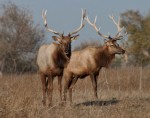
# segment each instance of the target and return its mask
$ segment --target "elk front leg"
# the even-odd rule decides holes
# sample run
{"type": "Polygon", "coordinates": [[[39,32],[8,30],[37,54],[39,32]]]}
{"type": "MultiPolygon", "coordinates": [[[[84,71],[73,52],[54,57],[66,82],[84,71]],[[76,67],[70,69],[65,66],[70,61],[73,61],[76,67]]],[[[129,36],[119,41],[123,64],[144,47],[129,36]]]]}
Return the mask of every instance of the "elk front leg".
{"type": "Polygon", "coordinates": [[[62,76],[58,76],[58,83],[60,95],[60,99],[62,102],[62,76]]]}
{"type": "Polygon", "coordinates": [[[41,73],[40,72],[40,76],[42,84],[43,97],[42,102],[45,107],[46,104],[46,93],[47,89],[46,84],[46,75],[41,73]]]}
{"type": "Polygon", "coordinates": [[[98,99],[97,90],[97,76],[93,74],[90,74],[90,77],[91,79],[94,92],[94,95],[95,99],[98,99]]]}
{"type": "Polygon", "coordinates": [[[72,89],[77,81],[78,79],[78,77],[76,77],[70,82],[69,91],[70,104],[72,104],[72,89]]]}
{"type": "Polygon", "coordinates": [[[66,73],[68,72],[64,73],[64,77],[63,78],[65,81],[63,89],[63,101],[65,104],[66,100],[66,95],[67,91],[69,88],[70,83],[72,78],[71,79],[72,75],[71,73],[66,73]]]}
{"type": "Polygon", "coordinates": [[[49,100],[49,106],[52,106],[52,102],[53,88],[53,77],[49,76],[48,77],[48,91],[47,92],[49,100]]]}

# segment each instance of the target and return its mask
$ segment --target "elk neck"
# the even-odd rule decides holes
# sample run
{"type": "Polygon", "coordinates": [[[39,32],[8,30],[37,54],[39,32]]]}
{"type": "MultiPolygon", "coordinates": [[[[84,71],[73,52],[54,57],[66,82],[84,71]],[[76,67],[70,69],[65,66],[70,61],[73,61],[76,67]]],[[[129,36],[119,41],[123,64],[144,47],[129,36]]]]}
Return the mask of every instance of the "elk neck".
{"type": "Polygon", "coordinates": [[[108,67],[113,59],[115,58],[115,54],[111,54],[109,51],[108,47],[105,45],[101,47],[100,46],[98,53],[99,60],[98,58],[100,66],[103,67],[108,67]]]}
{"type": "Polygon", "coordinates": [[[62,57],[61,60],[59,60],[64,62],[63,69],[65,66],[66,68],[70,60],[71,54],[71,42],[70,42],[67,47],[67,49],[66,47],[64,51],[66,59],[63,61],[62,57]]]}
{"type": "Polygon", "coordinates": [[[68,49],[64,51],[66,52],[66,56],[70,59],[71,55],[71,41],[68,45],[68,49]]]}

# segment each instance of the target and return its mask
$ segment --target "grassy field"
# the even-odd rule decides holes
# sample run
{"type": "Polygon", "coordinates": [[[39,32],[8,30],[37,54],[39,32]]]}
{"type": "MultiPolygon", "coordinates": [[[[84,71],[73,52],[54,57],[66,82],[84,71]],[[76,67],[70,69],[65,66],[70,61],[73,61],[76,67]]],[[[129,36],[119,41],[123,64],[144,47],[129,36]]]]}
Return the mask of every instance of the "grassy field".
{"type": "Polygon", "coordinates": [[[132,67],[128,67],[126,68],[122,68],[105,70],[105,69],[101,71],[98,82],[98,94],[99,98],[98,100],[94,100],[92,87],[91,82],[89,77],[86,78],[77,82],[73,90],[73,105],[71,108],[67,103],[67,107],[63,107],[59,105],[60,100],[59,96],[59,92],[57,88],[57,77],[54,81],[53,107],[43,107],[41,100],[42,100],[42,95],[41,82],[39,78],[38,74],[8,75],[4,75],[0,80],[0,118],[150,118],[150,68],[132,67]]]}

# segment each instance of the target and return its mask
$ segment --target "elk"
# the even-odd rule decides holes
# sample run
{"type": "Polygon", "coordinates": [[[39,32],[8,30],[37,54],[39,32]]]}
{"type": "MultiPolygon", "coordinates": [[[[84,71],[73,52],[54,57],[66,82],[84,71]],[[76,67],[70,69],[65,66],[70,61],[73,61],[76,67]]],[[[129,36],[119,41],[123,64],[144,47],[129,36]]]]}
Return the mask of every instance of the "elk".
{"type": "Polygon", "coordinates": [[[96,31],[98,34],[104,38],[105,38],[105,44],[101,47],[88,47],[79,51],[74,51],[71,56],[70,61],[67,66],[64,70],[63,80],[65,80],[64,86],[63,89],[63,105],[66,101],[66,94],[68,89],[69,91],[70,102],[72,105],[72,89],[76,82],[77,82],[78,78],[82,79],[89,75],[90,75],[91,80],[93,88],[94,93],[94,97],[97,99],[98,98],[97,91],[97,81],[101,68],[105,67],[107,68],[110,64],[112,60],[113,59],[114,59],[116,54],[124,54],[125,52],[125,50],[121,48],[117,42],[117,40],[119,40],[123,38],[123,36],[119,34],[121,34],[122,28],[120,28],[120,21],[116,22],[115,21],[112,15],[111,18],[117,27],[118,31],[116,35],[113,37],[105,35],[100,32],[100,29],[97,28],[96,23],[96,18],[98,17],[95,17],[94,24],[93,22],[92,24],[87,15],[87,17],[85,19],[96,31]]]}
{"type": "Polygon", "coordinates": [[[43,11],[42,14],[42,18],[43,18],[46,30],[53,33],[59,36],[52,36],[53,40],[57,41],[57,44],[56,42],[50,43],[52,44],[43,45],[40,47],[37,56],[37,63],[39,70],[39,74],[41,79],[42,85],[43,96],[43,100],[42,100],[44,107],[46,104],[46,94],[47,94],[49,101],[49,106],[53,105],[52,104],[52,99],[53,85],[53,81],[54,77],[58,76],[58,83],[60,94],[60,98],[62,101],[62,84],[61,84],[64,67],[66,67],[67,64],[71,55],[71,41],[75,40],[79,35],[80,34],[76,34],[84,27],[84,23],[85,13],[86,11],[82,9],[82,13],[81,22],[80,26],[74,31],[70,33],[66,36],[65,37],[63,33],[60,33],[51,29],[52,28],[48,28],[46,17],[46,15],[47,11],[43,11]]]}

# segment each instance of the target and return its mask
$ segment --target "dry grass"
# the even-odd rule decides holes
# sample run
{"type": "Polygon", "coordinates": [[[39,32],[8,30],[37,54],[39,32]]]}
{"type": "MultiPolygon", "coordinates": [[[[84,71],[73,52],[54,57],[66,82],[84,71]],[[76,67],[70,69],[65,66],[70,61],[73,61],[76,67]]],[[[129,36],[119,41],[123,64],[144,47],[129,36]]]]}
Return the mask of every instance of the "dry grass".
{"type": "Polygon", "coordinates": [[[30,74],[18,75],[4,75],[3,78],[0,78],[0,118],[80,118],[78,117],[85,118],[115,118],[146,118],[150,117],[150,69],[146,68],[139,68],[129,67],[127,68],[111,69],[107,71],[102,69],[98,82],[98,91],[99,99],[94,101],[93,96],[93,92],[90,80],[91,79],[87,77],[86,79],[78,81],[73,91],[73,95],[74,105],[70,108],[68,104],[65,108],[58,105],[59,101],[60,101],[59,94],[57,87],[57,79],[55,79],[54,84],[55,84],[53,98],[53,107],[43,107],[41,102],[42,98],[41,82],[37,74],[29,75],[30,74]]]}

